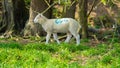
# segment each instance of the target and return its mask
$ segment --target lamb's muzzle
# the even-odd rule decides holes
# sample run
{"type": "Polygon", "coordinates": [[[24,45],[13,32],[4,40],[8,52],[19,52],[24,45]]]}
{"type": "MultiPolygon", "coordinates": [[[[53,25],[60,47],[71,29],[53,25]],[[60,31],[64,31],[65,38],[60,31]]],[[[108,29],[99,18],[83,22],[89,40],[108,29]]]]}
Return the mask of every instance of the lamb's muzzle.
{"type": "Polygon", "coordinates": [[[79,31],[81,27],[77,21],[75,19],[69,18],[54,19],[48,19],[44,16],[41,14],[39,14],[35,17],[34,22],[34,23],[38,23],[42,25],[43,29],[47,32],[46,41],[46,45],[48,43],[51,35],[52,33],[55,40],[56,40],[59,45],[60,43],[57,37],[57,33],[67,33],[67,37],[65,41],[65,42],[69,42],[72,36],[73,35],[76,39],[76,44],[79,45],[80,43],[80,38],[79,31]]]}

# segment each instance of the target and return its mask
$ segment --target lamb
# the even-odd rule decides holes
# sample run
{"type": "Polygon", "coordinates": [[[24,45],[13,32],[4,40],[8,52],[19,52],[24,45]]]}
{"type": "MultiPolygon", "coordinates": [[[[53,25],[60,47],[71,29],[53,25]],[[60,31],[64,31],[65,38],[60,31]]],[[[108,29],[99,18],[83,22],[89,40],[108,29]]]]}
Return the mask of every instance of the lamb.
{"type": "Polygon", "coordinates": [[[79,33],[78,33],[81,27],[77,21],[71,18],[67,18],[55,19],[49,19],[44,16],[43,15],[39,13],[35,18],[34,21],[34,23],[38,23],[42,25],[43,29],[47,32],[46,39],[46,43],[47,45],[51,36],[52,33],[55,40],[56,40],[59,45],[60,43],[59,39],[58,41],[57,33],[67,33],[67,37],[65,41],[67,44],[69,42],[72,36],[73,35],[76,39],[76,44],[79,45],[80,43],[80,37],[79,33]]]}

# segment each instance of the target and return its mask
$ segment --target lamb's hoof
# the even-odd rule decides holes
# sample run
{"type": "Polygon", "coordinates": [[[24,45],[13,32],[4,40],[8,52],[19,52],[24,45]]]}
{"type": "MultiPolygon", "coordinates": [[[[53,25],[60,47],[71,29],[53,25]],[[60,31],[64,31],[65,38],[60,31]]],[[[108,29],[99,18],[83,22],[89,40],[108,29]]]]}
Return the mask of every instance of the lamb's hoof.
{"type": "Polygon", "coordinates": [[[79,46],[81,44],[76,44],[76,46],[79,46]]]}
{"type": "Polygon", "coordinates": [[[57,45],[60,45],[60,43],[57,43],[57,45]]]}
{"type": "Polygon", "coordinates": [[[48,45],[48,43],[45,43],[45,45],[48,45]]]}

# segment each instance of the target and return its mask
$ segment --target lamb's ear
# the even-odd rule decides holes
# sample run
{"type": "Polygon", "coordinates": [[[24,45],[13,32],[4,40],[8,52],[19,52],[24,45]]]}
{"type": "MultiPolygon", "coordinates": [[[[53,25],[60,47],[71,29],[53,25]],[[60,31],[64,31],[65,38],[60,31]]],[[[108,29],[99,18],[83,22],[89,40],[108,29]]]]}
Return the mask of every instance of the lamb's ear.
{"type": "Polygon", "coordinates": [[[42,14],[40,13],[37,15],[40,17],[42,17],[42,14]]]}
{"type": "Polygon", "coordinates": [[[40,17],[43,17],[43,14],[40,14],[40,17]]]}

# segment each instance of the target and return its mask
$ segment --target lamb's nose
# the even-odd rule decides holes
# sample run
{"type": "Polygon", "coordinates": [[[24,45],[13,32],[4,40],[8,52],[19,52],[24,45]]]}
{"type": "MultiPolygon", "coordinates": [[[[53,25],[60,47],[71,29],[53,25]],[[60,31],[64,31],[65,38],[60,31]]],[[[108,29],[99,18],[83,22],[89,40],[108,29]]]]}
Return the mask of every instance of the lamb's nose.
{"type": "Polygon", "coordinates": [[[35,18],[33,22],[36,23],[37,23],[37,20],[35,18]]]}

